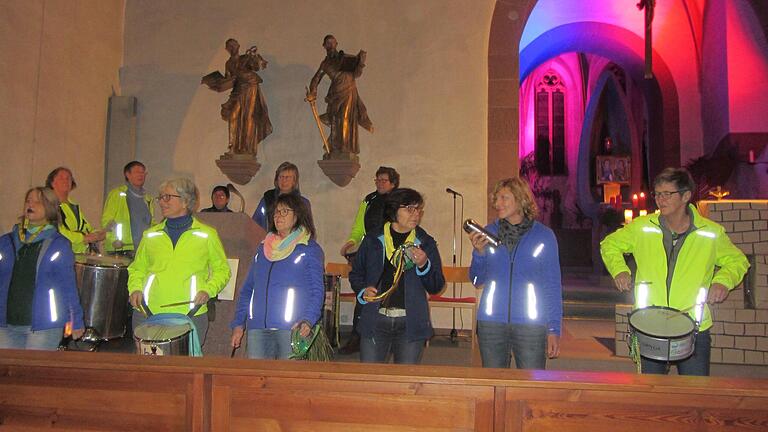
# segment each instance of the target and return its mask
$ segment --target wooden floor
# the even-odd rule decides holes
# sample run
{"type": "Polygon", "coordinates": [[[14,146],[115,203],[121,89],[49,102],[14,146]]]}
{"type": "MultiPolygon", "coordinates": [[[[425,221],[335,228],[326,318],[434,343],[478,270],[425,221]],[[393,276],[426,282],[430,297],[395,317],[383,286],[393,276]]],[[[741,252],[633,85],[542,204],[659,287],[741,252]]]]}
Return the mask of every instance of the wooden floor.
{"type": "Polygon", "coordinates": [[[768,431],[768,380],[749,379],[645,376],[615,372],[527,371],[450,367],[261,361],[221,358],[169,358],[100,353],[0,351],[0,429],[28,430],[199,431],[553,431],[768,431]]]}

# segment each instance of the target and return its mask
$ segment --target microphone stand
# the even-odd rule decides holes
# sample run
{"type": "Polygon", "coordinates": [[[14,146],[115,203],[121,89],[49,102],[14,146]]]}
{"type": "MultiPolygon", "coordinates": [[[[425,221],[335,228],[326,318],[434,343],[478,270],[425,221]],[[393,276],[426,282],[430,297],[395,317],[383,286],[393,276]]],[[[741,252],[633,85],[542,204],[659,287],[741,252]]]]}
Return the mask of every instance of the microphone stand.
{"type": "MultiPolygon", "coordinates": [[[[462,199],[462,214],[463,212],[463,196],[448,189],[447,191],[452,194],[453,200],[453,213],[452,236],[452,266],[455,268],[457,264],[456,233],[457,229],[456,208],[456,199],[458,194],[462,199]]],[[[456,327],[456,309],[452,307],[452,328],[450,334],[450,340],[455,343],[458,337],[458,333],[456,327]]],[[[452,284],[452,294],[455,299],[456,297],[456,284],[455,280],[452,284]]]]}

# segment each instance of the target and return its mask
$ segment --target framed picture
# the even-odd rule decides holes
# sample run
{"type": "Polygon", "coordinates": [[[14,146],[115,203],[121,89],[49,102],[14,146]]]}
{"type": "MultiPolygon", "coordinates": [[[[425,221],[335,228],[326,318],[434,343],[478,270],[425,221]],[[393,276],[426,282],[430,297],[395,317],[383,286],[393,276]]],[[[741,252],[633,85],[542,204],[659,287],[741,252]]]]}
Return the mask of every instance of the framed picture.
{"type": "Polygon", "coordinates": [[[596,156],[595,160],[596,184],[616,183],[624,185],[629,185],[631,176],[631,158],[628,156],[596,156]]]}

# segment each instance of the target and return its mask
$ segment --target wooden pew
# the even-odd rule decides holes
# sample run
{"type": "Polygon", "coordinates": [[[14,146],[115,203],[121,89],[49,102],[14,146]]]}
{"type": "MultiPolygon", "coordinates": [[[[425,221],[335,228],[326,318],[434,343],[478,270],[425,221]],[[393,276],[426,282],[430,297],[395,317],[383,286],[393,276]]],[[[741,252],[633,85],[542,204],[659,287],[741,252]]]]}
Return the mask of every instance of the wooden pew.
{"type": "Polygon", "coordinates": [[[97,430],[122,431],[374,431],[378,432],[455,431],[606,431],[755,431],[768,429],[768,380],[640,375],[620,373],[553,371],[529,371],[449,367],[251,360],[222,358],[148,357],[124,354],[0,350],[0,429],[23,430],[52,429],[70,431],[97,430]]]}

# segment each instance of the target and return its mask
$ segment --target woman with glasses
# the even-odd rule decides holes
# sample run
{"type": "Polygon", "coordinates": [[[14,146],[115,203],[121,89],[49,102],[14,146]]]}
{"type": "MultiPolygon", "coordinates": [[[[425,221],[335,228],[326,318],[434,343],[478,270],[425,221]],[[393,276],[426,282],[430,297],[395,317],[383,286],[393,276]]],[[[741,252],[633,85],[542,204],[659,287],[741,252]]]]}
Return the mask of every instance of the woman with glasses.
{"type": "Polygon", "coordinates": [[[164,181],[160,186],[158,200],[164,220],[145,231],[134,259],[129,268],[128,290],[130,303],[134,307],[133,322],[134,329],[145,321],[146,317],[141,311],[148,307],[150,313],[177,313],[185,315],[198,308],[192,318],[202,346],[208,328],[207,301],[221,291],[229,280],[230,272],[223,246],[215,229],[191,216],[199,201],[199,191],[191,180],[182,177],[164,181]]]}
{"type": "Polygon", "coordinates": [[[320,316],[324,299],[323,273],[324,269],[324,253],[315,239],[315,229],[309,209],[301,197],[294,194],[286,194],[277,197],[267,236],[258,248],[246,280],[238,296],[234,318],[230,325],[232,329],[231,345],[235,348],[240,347],[243,336],[247,330],[247,357],[259,359],[288,359],[291,353],[291,331],[297,328],[303,337],[307,337],[320,316]]]}
{"type": "Polygon", "coordinates": [[[486,238],[477,233],[470,234],[470,240],[474,248],[470,270],[470,278],[475,286],[483,286],[483,291],[477,313],[477,333],[483,367],[510,368],[512,354],[518,369],[545,369],[547,358],[556,358],[559,354],[559,348],[562,314],[562,292],[558,245],[553,231],[535,220],[538,210],[528,184],[522,179],[516,177],[502,180],[495,185],[492,196],[493,206],[497,213],[497,219],[485,229],[500,239],[501,244],[497,247],[490,246],[486,238]]]}
{"type": "Polygon", "coordinates": [[[425,343],[433,334],[426,294],[435,294],[441,291],[445,284],[440,257],[435,240],[419,226],[424,209],[424,198],[414,189],[404,188],[394,190],[388,194],[384,210],[385,224],[377,230],[365,233],[349,276],[352,289],[356,292],[358,301],[363,307],[358,326],[361,337],[360,356],[362,363],[386,362],[391,352],[395,363],[416,364],[420,362],[425,343]]]}
{"type": "Polygon", "coordinates": [[[77,184],[70,169],[65,167],[57,167],[48,174],[46,181],[46,187],[53,190],[57,197],[60,203],[61,222],[58,227],[59,232],[65,237],[69,239],[74,253],[84,253],[88,252],[90,245],[94,245],[91,249],[96,249],[96,243],[105,239],[106,233],[104,230],[94,231],[89,223],[86,219],[81,207],[69,198],[70,192],[76,188],[77,184]]]}
{"type": "Polygon", "coordinates": [[[67,323],[71,323],[73,338],[78,339],[84,332],[83,316],[75,281],[74,258],[69,241],[56,230],[59,220],[59,202],[54,192],[47,188],[37,187],[27,191],[22,215],[19,224],[15,225],[10,233],[0,237],[0,348],[52,350],[57,349],[67,323]]]}
{"type": "MultiPolygon", "coordinates": [[[[682,168],[665,168],[654,180],[654,198],[660,213],[636,218],[630,223],[609,235],[601,243],[601,253],[603,260],[619,291],[634,290],[635,309],[657,306],[670,307],[686,313],[699,324],[691,357],[675,362],[679,375],[709,376],[712,315],[708,304],[721,303],[741,280],[749,267],[747,258],[731,241],[721,225],[702,216],[689,201],[696,186],[689,172],[682,168]],[[637,264],[634,285],[630,269],[624,258],[625,254],[632,254],[637,264]]],[[[670,362],[641,357],[640,364],[642,373],[667,374],[671,366],[670,362]]]]}

